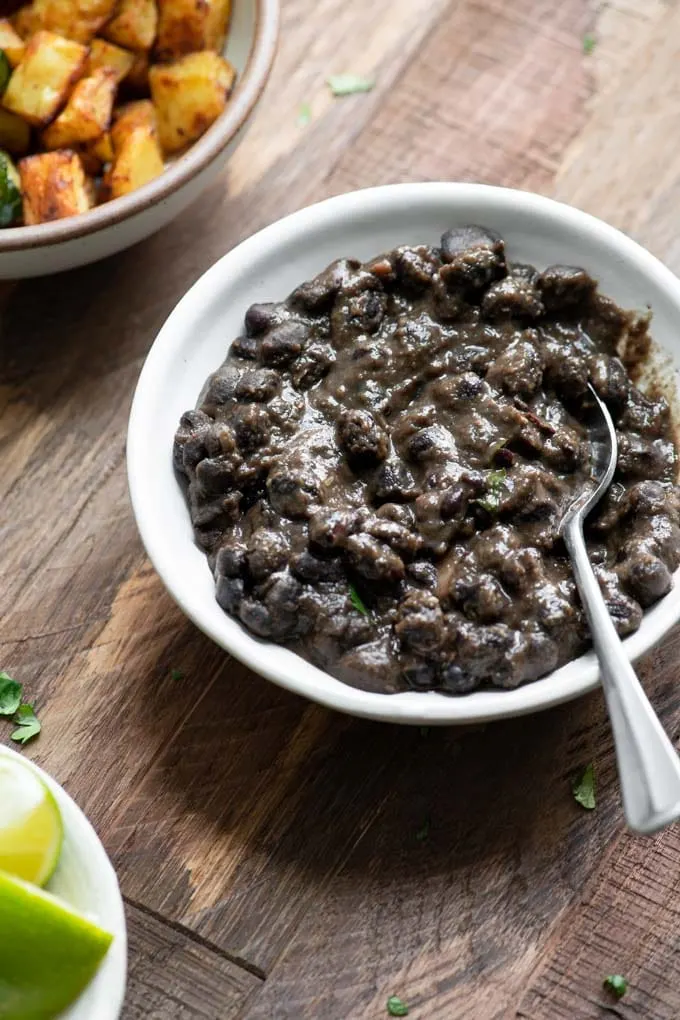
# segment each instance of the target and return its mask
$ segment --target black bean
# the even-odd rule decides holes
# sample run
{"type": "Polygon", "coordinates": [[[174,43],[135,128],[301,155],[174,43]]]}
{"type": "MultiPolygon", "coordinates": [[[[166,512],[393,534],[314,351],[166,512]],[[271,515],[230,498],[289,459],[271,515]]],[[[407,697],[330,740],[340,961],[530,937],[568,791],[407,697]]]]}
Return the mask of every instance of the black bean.
{"type": "Polygon", "coordinates": [[[222,408],[233,405],[236,399],[236,388],[240,378],[240,371],[230,366],[223,366],[209,378],[207,386],[202,396],[201,407],[209,416],[214,418],[222,408]]]}
{"type": "Polygon", "coordinates": [[[256,369],[243,372],[236,386],[235,393],[236,399],[243,402],[267,402],[281,390],[281,378],[275,371],[267,369],[256,369]]]}
{"type": "Polygon", "coordinates": [[[408,577],[417,584],[429,589],[436,588],[438,584],[438,572],[436,566],[432,563],[420,560],[407,565],[406,570],[408,577]]]}
{"type": "Polygon", "coordinates": [[[274,627],[271,615],[269,611],[262,603],[251,598],[246,598],[241,601],[238,613],[240,619],[243,624],[257,636],[263,638],[270,638],[273,634],[274,627]]]}
{"type": "Polygon", "coordinates": [[[488,382],[503,389],[509,394],[529,397],[533,395],[541,384],[543,373],[543,360],[537,348],[530,342],[523,340],[518,340],[511,343],[496,359],[491,365],[486,377],[488,382]]]}
{"type": "Polygon", "coordinates": [[[306,549],[291,558],[290,568],[294,575],[306,582],[312,584],[340,580],[344,577],[344,573],[341,562],[336,559],[322,559],[315,556],[306,549]]]}
{"type": "Polygon", "coordinates": [[[414,690],[433,690],[437,685],[437,676],[436,667],[431,663],[418,659],[404,662],[401,673],[402,678],[406,685],[414,690]]]}
{"type": "Polygon", "coordinates": [[[389,448],[389,442],[384,430],[378,426],[373,415],[367,410],[346,410],[341,415],[338,421],[337,435],[338,443],[345,454],[351,466],[357,469],[362,469],[374,466],[386,458],[389,448]]]}
{"type": "Polygon", "coordinates": [[[442,406],[457,409],[467,404],[488,390],[484,380],[472,371],[468,371],[458,375],[453,375],[433,383],[431,389],[433,399],[442,406]]]}
{"type": "Polygon", "coordinates": [[[345,544],[345,550],[350,567],[367,580],[382,583],[394,583],[403,579],[405,571],[403,560],[387,545],[366,534],[357,534],[349,536],[345,544]]]}
{"type": "Polygon", "coordinates": [[[377,518],[366,525],[365,530],[374,537],[388,544],[406,559],[412,559],[420,550],[422,546],[422,540],[420,536],[408,528],[394,521],[377,518]]]}
{"type": "Polygon", "coordinates": [[[557,394],[568,400],[579,400],[586,394],[589,372],[588,363],[582,354],[564,344],[552,341],[544,344],[545,366],[544,376],[546,383],[554,389],[557,394]]]}
{"type": "Polygon", "coordinates": [[[588,359],[588,366],[590,377],[593,387],[602,400],[608,405],[615,409],[623,408],[627,401],[631,386],[625,367],[619,358],[610,356],[606,354],[597,354],[588,359]]]}
{"type": "Polygon", "coordinates": [[[670,590],[672,583],[672,576],[666,565],[660,558],[649,553],[640,553],[630,559],[626,566],[624,574],[626,587],[637,601],[645,608],[657,601],[670,590]]]}
{"type": "Polygon", "coordinates": [[[308,516],[312,512],[320,497],[320,488],[318,480],[311,471],[306,471],[302,468],[291,470],[279,464],[271,471],[267,480],[267,490],[271,504],[280,514],[294,519],[308,516]]]}
{"type": "Polygon", "coordinates": [[[259,339],[249,336],[240,336],[233,341],[230,347],[230,354],[240,359],[247,360],[257,360],[259,356],[259,339]]]}
{"type": "Polygon", "coordinates": [[[231,417],[230,422],[240,449],[247,452],[252,451],[266,444],[270,438],[271,430],[269,416],[264,408],[257,404],[248,404],[235,407],[231,417]]]}
{"type": "Polygon", "coordinates": [[[441,643],[444,630],[444,618],[438,598],[429,592],[417,591],[407,596],[398,606],[395,631],[400,641],[405,648],[423,655],[436,651],[441,643]]]}
{"type": "Polygon", "coordinates": [[[285,307],[276,303],[260,303],[250,306],[245,315],[245,324],[248,337],[255,337],[271,329],[280,323],[287,314],[285,307]]]}
{"type": "Polygon", "coordinates": [[[285,535],[272,531],[258,530],[250,538],[248,543],[247,562],[248,571],[254,580],[261,581],[283,568],[287,563],[289,552],[289,542],[285,535]]]}
{"type": "Polygon", "coordinates": [[[305,350],[292,364],[290,368],[292,381],[297,389],[305,391],[318,383],[328,373],[335,362],[336,358],[334,351],[329,345],[315,344],[310,344],[305,350]]]}
{"type": "Polygon", "coordinates": [[[617,471],[625,477],[669,480],[673,479],[676,460],[676,453],[671,442],[664,439],[646,439],[631,433],[621,433],[617,431],[618,451],[617,471]]]}
{"type": "Polygon", "coordinates": [[[581,304],[589,300],[595,291],[596,281],[583,269],[569,266],[555,265],[549,267],[539,275],[538,284],[546,308],[552,311],[566,308],[581,304]]]}
{"type": "Polygon", "coordinates": [[[221,608],[230,615],[236,615],[244,597],[244,583],[242,579],[236,577],[218,576],[216,582],[216,599],[221,608]]]}
{"type": "Polygon", "coordinates": [[[268,366],[285,367],[299,355],[308,337],[308,329],[302,322],[288,321],[276,327],[268,332],[261,341],[260,354],[263,363],[268,366]]]}
{"type": "Polygon", "coordinates": [[[176,470],[182,473],[191,473],[202,458],[208,455],[206,444],[209,440],[213,423],[212,419],[201,410],[187,411],[180,420],[180,424],[175,435],[173,449],[173,463],[176,470]],[[188,453],[184,452],[188,446],[188,453]]]}
{"type": "Polygon", "coordinates": [[[304,283],[293,291],[289,299],[290,304],[314,315],[319,315],[329,311],[332,306],[338,292],[360,268],[360,263],[356,260],[339,259],[330,264],[326,269],[311,280],[304,283]]]}
{"type": "Polygon", "coordinates": [[[400,281],[417,292],[425,289],[431,284],[434,274],[440,265],[440,261],[432,249],[426,246],[420,246],[413,248],[405,248],[397,249],[397,255],[395,267],[397,275],[400,281]]]}
{"type": "Polygon", "coordinates": [[[479,574],[470,576],[459,577],[454,580],[450,592],[455,601],[469,618],[485,623],[493,622],[499,619],[509,607],[511,603],[509,598],[497,580],[491,574],[479,574]]]}
{"type": "Polygon", "coordinates": [[[196,480],[204,493],[209,494],[227,493],[233,489],[235,481],[235,471],[236,463],[233,457],[224,455],[212,458],[205,458],[196,465],[196,480]]]}
{"type": "Polygon", "coordinates": [[[324,508],[316,512],[309,520],[309,541],[325,552],[338,551],[344,547],[349,536],[359,529],[361,521],[359,516],[353,511],[342,509],[330,509],[324,508]]]}
{"type": "Polygon", "coordinates": [[[215,568],[215,574],[231,577],[239,577],[243,575],[246,569],[246,548],[243,543],[233,540],[227,540],[220,548],[217,553],[215,568]]]}
{"type": "Polygon", "coordinates": [[[485,293],[481,303],[482,314],[486,319],[494,321],[509,318],[517,318],[523,320],[533,320],[538,318],[544,313],[544,307],[538,291],[534,285],[521,277],[515,276],[509,276],[491,285],[485,293]]]}
{"type": "Polygon", "coordinates": [[[439,676],[441,688],[448,693],[455,694],[462,694],[469,693],[479,687],[481,683],[481,678],[465,671],[461,665],[455,662],[448,662],[441,667],[439,676]]]}
{"type": "Polygon", "coordinates": [[[377,504],[386,503],[407,503],[415,499],[419,491],[413,476],[404,463],[395,459],[386,461],[378,468],[373,477],[370,488],[372,500],[377,504]]]}
{"type": "Polygon", "coordinates": [[[483,287],[504,276],[506,272],[504,244],[499,236],[479,226],[470,225],[449,230],[441,237],[441,256],[443,261],[450,265],[441,269],[441,275],[449,287],[476,288],[483,287]]]}

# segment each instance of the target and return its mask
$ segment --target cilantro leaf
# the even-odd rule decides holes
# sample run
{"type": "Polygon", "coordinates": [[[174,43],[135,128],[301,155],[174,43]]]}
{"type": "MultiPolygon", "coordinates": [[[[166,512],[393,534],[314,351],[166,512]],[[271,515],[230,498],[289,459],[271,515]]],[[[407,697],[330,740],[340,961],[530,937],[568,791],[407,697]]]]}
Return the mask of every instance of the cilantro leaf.
{"type": "Polygon", "coordinates": [[[12,679],[6,672],[0,672],[0,716],[13,716],[21,704],[22,685],[12,679]]]}
{"type": "Polygon", "coordinates": [[[297,120],[297,125],[300,127],[305,127],[312,121],[312,110],[309,103],[303,103],[299,108],[297,120]]]}
{"type": "Polygon", "coordinates": [[[389,1016],[396,1017],[400,1017],[407,1016],[409,1012],[408,1006],[397,996],[391,996],[387,1001],[387,1011],[389,1016]]]}
{"type": "Polygon", "coordinates": [[[487,490],[483,497],[477,498],[474,502],[480,505],[491,514],[498,512],[500,504],[503,488],[507,473],[505,469],[501,469],[489,472],[486,479],[487,490]]]}
{"type": "Polygon", "coordinates": [[[24,745],[39,734],[41,730],[41,725],[35,714],[33,706],[25,703],[19,706],[13,718],[13,722],[19,727],[11,733],[11,739],[16,742],[24,745]]]}
{"type": "Polygon", "coordinates": [[[419,842],[423,842],[427,840],[429,836],[431,824],[430,816],[426,816],[421,827],[415,834],[415,839],[419,842]]]}
{"type": "Polygon", "coordinates": [[[180,681],[184,678],[184,674],[182,670],[174,668],[170,672],[170,676],[173,681],[180,681]]]}
{"type": "Polygon", "coordinates": [[[0,150],[0,228],[8,227],[20,219],[22,212],[22,199],[17,183],[18,179],[17,172],[6,153],[0,150]]]}
{"type": "Polygon", "coordinates": [[[603,984],[604,988],[612,993],[617,998],[621,998],[626,994],[628,987],[628,982],[625,977],[618,975],[609,975],[604,979],[603,984]]]}
{"type": "Polygon", "coordinates": [[[595,36],[591,33],[587,33],[583,38],[582,46],[584,55],[588,55],[592,53],[596,45],[596,40],[595,36]]]}
{"type": "Polygon", "coordinates": [[[369,612],[354,585],[350,584],[349,589],[350,600],[353,607],[364,616],[368,616],[369,612]]]}
{"type": "Polygon", "coordinates": [[[592,810],[596,807],[594,766],[591,762],[585,768],[572,782],[572,789],[574,798],[581,806],[587,810],[592,810]]]}
{"type": "Polygon", "coordinates": [[[342,97],[358,93],[363,93],[371,91],[375,85],[375,79],[363,77],[358,75],[348,74],[327,76],[326,82],[334,97],[342,97]]]}
{"type": "Polygon", "coordinates": [[[430,731],[430,727],[425,725],[420,727],[420,733],[421,737],[426,738],[429,734],[430,731]]]}

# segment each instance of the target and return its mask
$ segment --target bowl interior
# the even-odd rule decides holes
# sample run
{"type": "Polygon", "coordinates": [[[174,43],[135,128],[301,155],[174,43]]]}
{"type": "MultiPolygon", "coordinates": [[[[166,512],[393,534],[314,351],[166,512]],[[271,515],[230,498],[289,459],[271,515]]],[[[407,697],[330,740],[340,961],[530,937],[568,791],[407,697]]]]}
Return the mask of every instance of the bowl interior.
{"type": "MultiPolygon", "coordinates": [[[[537,710],[584,693],[598,683],[597,665],[591,652],[544,678],[513,691],[483,691],[460,697],[414,692],[386,695],[358,691],[335,680],[286,649],[255,639],[219,608],[214,598],[213,580],[204,554],[194,545],[187,508],[171,462],[173,436],[182,411],[194,407],[206,377],[222,362],[232,339],[240,333],[245,311],[253,301],[282,300],[298,283],[314,275],[339,256],[367,258],[399,244],[436,243],[444,230],[456,224],[481,223],[504,236],[511,259],[538,264],[563,263],[583,266],[599,279],[602,290],[626,308],[653,308],[653,336],[670,362],[666,370],[676,388],[680,351],[677,327],[680,311],[680,283],[656,259],[618,231],[577,210],[531,194],[476,185],[422,184],[388,186],[337,197],[289,216],[248,239],[213,266],[184,297],[163,328],[148,357],[135,395],[128,438],[128,469],[134,510],[146,549],[165,584],[182,608],[213,640],[271,680],[329,706],[363,716],[410,723],[450,723],[483,720],[537,710]]],[[[680,615],[680,595],[674,590],[646,614],[641,629],[624,642],[632,658],[651,646],[680,615]]]]}
{"type": "Polygon", "coordinates": [[[53,779],[27,759],[8,748],[0,746],[0,755],[19,757],[47,783],[56,799],[62,815],[65,838],[61,857],[54,875],[47,886],[48,890],[97,922],[100,926],[114,935],[114,940],[95,978],[78,1000],[61,1015],[62,1020],[117,1020],[122,1007],[126,981],[126,931],[123,905],[115,873],[93,828],[75,803],[53,779]]]}

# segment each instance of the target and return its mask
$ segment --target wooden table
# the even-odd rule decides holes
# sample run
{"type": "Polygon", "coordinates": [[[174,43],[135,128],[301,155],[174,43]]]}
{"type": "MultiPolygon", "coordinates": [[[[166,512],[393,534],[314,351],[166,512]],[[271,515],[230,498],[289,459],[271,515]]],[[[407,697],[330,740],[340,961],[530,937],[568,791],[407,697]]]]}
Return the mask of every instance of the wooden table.
{"type": "MultiPolygon", "coordinates": [[[[321,197],[369,184],[422,179],[480,180],[556,194],[619,225],[680,271],[680,3],[676,0],[542,0],[284,0],[281,46],[275,72],[251,130],[221,180],[173,226],[126,254],[75,273],[5,288],[1,315],[2,569],[0,666],[22,681],[43,722],[42,736],[25,750],[56,776],[91,816],[117,868],[128,909],[131,966],[125,1020],[379,1020],[394,993],[410,1003],[413,1020],[586,1020],[603,1017],[675,1020],[680,1016],[680,830],[675,827],[650,840],[634,838],[623,828],[608,728],[599,694],[535,717],[474,729],[421,731],[346,719],[284,692],[245,670],[205,639],[172,604],[143,554],[125,492],[124,435],[133,387],[148,347],[178,298],[220,254],[271,220],[321,197]],[[323,82],[327,73],[376,74],[372,93],[333,101],[323,82]],[[598,808],[586,813],[571,799],[570,776],[592,759],[598,774],[598,808]],[[628,976],[631,991],[619,1004],[605,995],[601,979],[613,971],[628,976]],[[312,123],[297,123],[304,103],[312,106],[312,123]],[[593,53],[582,52],[585,33],[597,36],[593,53]]],[[[679,630],[641,663],[641,676],[671,733],[680,730],[679,630]]]]}

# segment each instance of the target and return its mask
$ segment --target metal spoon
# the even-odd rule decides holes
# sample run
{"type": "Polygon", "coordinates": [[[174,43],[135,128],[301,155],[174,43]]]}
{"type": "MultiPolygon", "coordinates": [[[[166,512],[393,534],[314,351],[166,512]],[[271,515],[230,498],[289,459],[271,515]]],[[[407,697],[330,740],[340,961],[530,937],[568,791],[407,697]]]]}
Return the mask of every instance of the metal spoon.
{"type": "Polygon", "coordinates": [[[615,471],[617,459],[616,433],[608,409],[589,386],[595,405],[596,420],[591,432],[592,458],[592,485],[586,487],[569,507],[561,522],[560,531],[570,555],[575,579],[589,624],[594,648],[598,657],[603,688],[613,733],[625,817],[630,828],[641,834],[651,834],[680,817],[680,759],[654,711],[628,659],[610,616],[587,554],[583,531],[584,520],[609,487],[615,471]]]}

